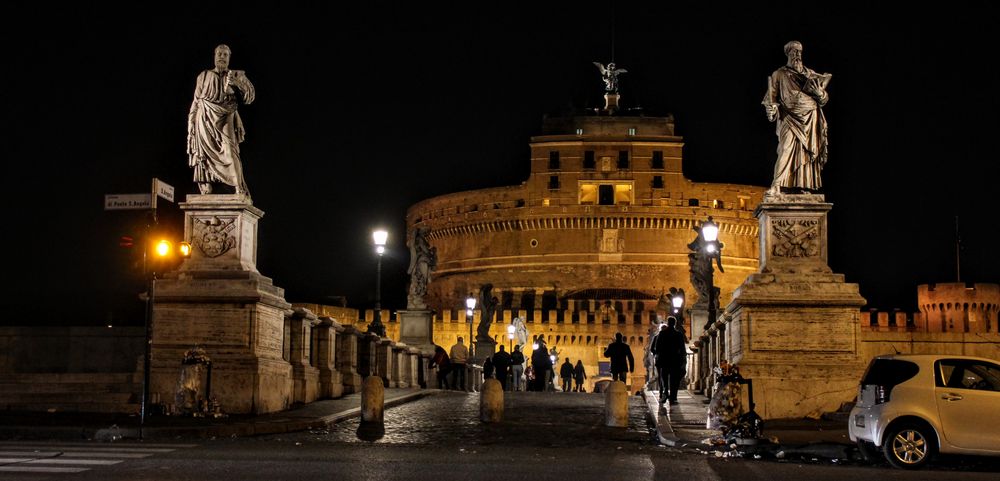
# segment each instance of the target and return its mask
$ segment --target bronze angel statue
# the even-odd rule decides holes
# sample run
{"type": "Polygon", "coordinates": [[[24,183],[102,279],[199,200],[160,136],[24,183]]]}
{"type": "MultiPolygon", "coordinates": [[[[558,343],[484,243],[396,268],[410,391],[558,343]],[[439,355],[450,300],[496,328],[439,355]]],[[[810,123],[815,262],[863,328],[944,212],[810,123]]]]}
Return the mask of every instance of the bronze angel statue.
{"type": "Polygon", "coordinates": [[[593,62],[597,67],[601,73],[605,86],[605,91],[608,93],[618,93],[618,74],[627,73],[626,69],[618,69],[613,62],[609,63],[606,67],[601,63],[597,62],[593,62]]]}

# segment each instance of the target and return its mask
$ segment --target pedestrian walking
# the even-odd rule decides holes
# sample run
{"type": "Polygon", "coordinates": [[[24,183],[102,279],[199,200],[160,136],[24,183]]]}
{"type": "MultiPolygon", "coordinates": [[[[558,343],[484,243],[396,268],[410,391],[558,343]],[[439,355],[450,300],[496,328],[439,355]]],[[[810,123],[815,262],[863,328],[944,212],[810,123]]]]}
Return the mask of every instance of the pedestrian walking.
{"type": "Polygon", "coordinates": [[[507,382],[508,370],[511,364],[511,356],[504,350],[504,346],[500,343],[498,352],[493,355],[493,364],[495,371],[495,377],[500,382],[502,390],[506,391],[508,386],[507,382]]]}
{"type": "Polygon", "coordinates": [[[524,368],[525,359],[523,354],[521,351],[521,345],[514,346],[514,351],[511,355],[511,360],[513,384],[512,389],[514,391],[520,391],[523,389],[522,382],[522,377],[525,367],[524,368]]]}
{"type": "Polygon", "coordinates": [[[683,334],[676,329],[676,319],[672,316],[667,319],[667,324],[663,325],[652,348],[655,355],[655,361],[661,388],[666,390],[660,392],[659,400],[661,404],[667,403],[676,404],[678,391],[686,366],[686,343],[683,334]]]}
{"type": "Polygon", "coordinates": [[[534,374],[536,380],[535,391],[544,391],[548,389],[548,385],[551,383],[552,367],[552,362],[549,356],[547,348],[543,339],[539,338],[537,342],[539,346],[533,352],[531,357],[534,374]]]}
{"type": "Polygon", "coordinates": [[[493,378],[495,369],[493,364],[492,357],[487,357],[484,361],[483,366],[483,370],[482,372],[484,381],[493,378]]]}
{"type": "Polygon", "coordinates": [[[562,380],[562,388],[563,392],[569,392],[571,391],[574,368],[568,356],[563,363],[560,368],[560,376],[562,380]]]}
{"type": "Polygon", "coordinates": [[[455,345],[452,346],[450,352],[450,360],[452,364],[452,369],[453,373],[452,380],[452,388],[459,390],[466,390],[466,372],[469,353],[468,347],[464,345],[463,337],[459,336],[455,345]]]}
{"type": "Polygon", "coordinates": [[[605,349],[604,354],[605,358],[610,358],[610,369],[613,381],[618,380],[627,384],[627,374],[634,371],[634,358],[630,346],[624,340],[622,333],[618,332],[615,336],[615,340],[605,349]]]}
{"type": "Polygon", "coordinates": [[[436,368],[438,387],[440,389],[450,389],[448,377],[451,370],[451,363],[448,355],[441,346],[435,345],[435,353],[430,362],[428,367],[436,368]]]}
{"type": "Polygon", "coordinates": [[[587,377],[586,374],[585,369],[582,363],[582,360],[578,360],[573,372],[575,383],[574,391],[579,392],[585,392],[583,385],[584,381],[587,377]]]}

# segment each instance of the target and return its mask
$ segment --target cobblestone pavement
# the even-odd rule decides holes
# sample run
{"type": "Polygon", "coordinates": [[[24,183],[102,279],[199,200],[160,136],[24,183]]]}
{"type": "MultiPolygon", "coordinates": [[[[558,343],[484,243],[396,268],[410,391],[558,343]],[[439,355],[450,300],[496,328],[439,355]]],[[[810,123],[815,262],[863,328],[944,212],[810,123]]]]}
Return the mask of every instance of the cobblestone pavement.
{"type": "Polygon", "coordinates": [[[466,447],[500,445],[516,442],[519,446],[560,447],[594,447],[602,449],[631,448],[656,445],[646,417],[646,410],[641,397],[629,396],[629,425],[626,429],[603,426],[604,397],[600,394],[586,393],[543,393],[529,392],[505,393],[503,422],[495,424],[487,424],[479,421],[479,395],[449,391],[385,410],[384,434],[364,430],[359,434],[360,420],[356,418],[332,426],[327,430],[315,430],[303,433],[258,437],[263,438],[279,437],[285,440],[301,439],[313,442],[399,444],[411,444],[466,447]]]}

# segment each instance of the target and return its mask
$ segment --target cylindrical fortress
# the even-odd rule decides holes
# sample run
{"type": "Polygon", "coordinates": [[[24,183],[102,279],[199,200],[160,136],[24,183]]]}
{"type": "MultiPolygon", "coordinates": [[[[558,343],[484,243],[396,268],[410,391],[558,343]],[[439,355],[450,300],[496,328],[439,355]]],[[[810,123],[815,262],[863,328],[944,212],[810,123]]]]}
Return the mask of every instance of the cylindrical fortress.
{"type": "Polygon", "coordinates": [[[997,322],[1000,309],[1000,285],[985,283],[968,284],[964,283],[940,283],[919,285],[917,289],[918,304],[927,326],[916,326],[928,332],[970,332],[974,333],[997,332],[998,328],[997,322]]]}
{"type": "Polygon", "coordinates": [[[409,236],[419,227],[429,228],[429,242],[437,251],[437,264],[427,288],[427,307],[437,311],[463,309],[465,297],[492,283],[500,312],[510,310],[532,322],[551,322],[646,323],[659,295],[671,287],[683,287],[688,294],[688,308],[698,300],[690,282],[687,245],[697,236],[693,228],[711,216],[720,225],[725,273],[716,272],[715,283],[722,290],[721,304],[725,305],[734,289],[758,267],[758,224],[752,213],[766,189],[747,185],[695,183],[682,176],[682,138],[674,135],[673,117],[588,116],[546,118],[541,136],[531,138],[531,166],[529,179],[520,185],[456,193],[430,198],[411,207],[406,215],[409,236]]]}

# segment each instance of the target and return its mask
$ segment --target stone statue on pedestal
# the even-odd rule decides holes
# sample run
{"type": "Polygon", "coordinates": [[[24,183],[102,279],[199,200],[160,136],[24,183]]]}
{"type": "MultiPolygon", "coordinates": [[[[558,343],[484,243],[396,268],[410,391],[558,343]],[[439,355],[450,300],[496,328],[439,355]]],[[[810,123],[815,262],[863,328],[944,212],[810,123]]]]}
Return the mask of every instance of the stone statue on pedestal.
{"type": "Polygon", "coordinates": [[[410,281],[407,309],[426,309],[425,296],[432,272],[436,266],[436,248],[431,246],[427,238],[430,229],[423,227],[417,227],[408,243],[410,250],[410,264],[408,270],[410,281]]]}
{"type": "Polygon", "coordinates": [[[768,193],[774,195],[781,194],[784,187],[793,193],[818,191],[822,186],[820,173],[827,160],[828,154],[827,123],[821,107],[828,102],[826,87],[831,78],[831,74],[820,74],[805,67],[802,62],[802,43],[792,40],[784,48],[788,63],[774,72],[768,79],[768,89],[762,101],[768,120],[775,123],[778,140],[777,155],[772,184],[768,193]]]}
{"type": "Polygon", "coordinates": [[[234,186],[236,194],[250,195],[243,176],[239,145],[244,140],[245,130],[237,110],[239,103],[250,104],[255,100],[255,90],[243,71],[229,69],[230,47],[220,44],[215,50],[215,68],[203,71],[197,78],[194,99],[189,110],[187,147],[189,166],[194,168],[194,180],[198,185],[201,194],[212,194],[212,182],[234,186]]]}
{"type": "Polygon", "coordinates": [[[627,73],[626,69],[618,69],[613,62],[609,63],[606,67],[601,63],[597,62],[593,62],[595,66],[599,69],[605,84],[605,89],[606,93],[618,94],[618,74],[627,73]]]}
{"type": "Polygon", "coordinates": [[[493,285],[489,283],[481,286],[479,304],[482,310],[482,316],[477,328],[476,340],[487,340],[491,341],[494,339],[489,335],[490,326],[494,319],[495,314],[499,301],[497,297],[491,295],[493,285]]]}

